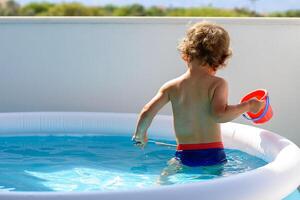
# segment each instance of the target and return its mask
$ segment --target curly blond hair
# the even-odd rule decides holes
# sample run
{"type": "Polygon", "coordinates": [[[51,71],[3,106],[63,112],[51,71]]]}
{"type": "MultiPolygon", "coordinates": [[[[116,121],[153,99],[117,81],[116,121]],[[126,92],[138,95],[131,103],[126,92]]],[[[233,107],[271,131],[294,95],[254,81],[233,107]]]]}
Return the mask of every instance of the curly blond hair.
{"type": "Polygon", "coordinates": [[[225,66],[226,64],[226,60],[232,55],[232,51],[229,47],[230,43],[230,38],[228,32],[222,27],[216,24],[207,21],[203,21],[195,24],[187,30],[186,36],[182,39],[178,46],[178,50],[182,53],[183,57],[187,57],[189,61],[196,59],[200,62],[200,65],[207,65],[215,70],[225,66]]]}

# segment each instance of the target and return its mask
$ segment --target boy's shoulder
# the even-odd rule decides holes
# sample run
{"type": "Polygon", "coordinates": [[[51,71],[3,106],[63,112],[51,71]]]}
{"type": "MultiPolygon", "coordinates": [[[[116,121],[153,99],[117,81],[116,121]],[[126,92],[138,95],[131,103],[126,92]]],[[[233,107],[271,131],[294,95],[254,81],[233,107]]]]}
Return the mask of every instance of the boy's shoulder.
{"type": "Polygon", "coordinates": [[[227,88],[227,82],[224,78],[216,76],[213,77],[213,82],[209,88],[209,96],[210,100],[212,100],[214,95],[216,91],[220,88],[222,92],[224,92],[224,88],[227,88]]]}
{"type": "Polygon", "coordinates": [[[180,76],[181,77],[177,77],[168,81],[164,83],[160,89],[160,90],[167,91],[168,91],[175,87],[182,82],[182,77],[180,76]]]}
{"type": "Polygon", "coordinates": [[[215,87],[227,85],[227,81],[223,78],[218,76],[212,76],[211,83],[212,88],[217,88],[215,87]]]}
{"type": "Polygon", "coordinates": [[[227,82],[224,78],[216,76],[215,77],[214,75],[213,80],[210,87],[210,90],[213,94],[215,90],[220,87],[225,87],[223,86],[227,87],[228,83],[227,82]]]}
{"type": "Polygon", "coordinates": [[[222,85],[227,84],[227,81],[223,78],[218,76],[214,76],[214,82],[219,85],[219,84],[222,85]]]}

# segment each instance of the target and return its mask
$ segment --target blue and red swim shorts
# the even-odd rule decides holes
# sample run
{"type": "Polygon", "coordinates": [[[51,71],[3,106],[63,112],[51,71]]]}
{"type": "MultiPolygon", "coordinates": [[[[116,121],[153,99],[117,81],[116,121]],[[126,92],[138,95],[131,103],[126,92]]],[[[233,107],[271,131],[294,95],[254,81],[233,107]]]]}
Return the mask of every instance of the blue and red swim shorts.
{"type": "Polygon", "coordinates": [[[221,142],[214,142],[210,143],[190,144],[178,144],[176,149],[175,158],[181,162],[184,165],[192,167],[199,166],[208,166],[221,164],[226,163],[227,159],[226,160],[226,155],[224,151],[223,143],[221,142]]]}

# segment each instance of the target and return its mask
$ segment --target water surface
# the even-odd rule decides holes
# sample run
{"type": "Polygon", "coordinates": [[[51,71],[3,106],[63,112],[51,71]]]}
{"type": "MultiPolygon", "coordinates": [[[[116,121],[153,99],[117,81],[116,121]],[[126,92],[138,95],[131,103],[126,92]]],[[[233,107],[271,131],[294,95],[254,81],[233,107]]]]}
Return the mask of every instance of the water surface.
{"type": "MultiPolygon", "coordinates": [[[[166,176],[161,176],[162,173],[166,175],[167,163],[174,155],[175,147],[160,146],[150,142],[144,150],[139,149],[133,146],[130,137],[120,136],[19,136],[17,137],[0,137],[0,190],[11,191],[96,191],[127,190],[152,186],[159,185],[180,184],[190,182],[205,181],[208,179],[219,178],[255,169],[268,163],[258,158],[237,150],[226,149],[228,162],[220,167],[195,167],[193,168],[180,166],[177,173],[166,176]]],[[[171,143],[173,142],[161,141],[171,143]]]]}

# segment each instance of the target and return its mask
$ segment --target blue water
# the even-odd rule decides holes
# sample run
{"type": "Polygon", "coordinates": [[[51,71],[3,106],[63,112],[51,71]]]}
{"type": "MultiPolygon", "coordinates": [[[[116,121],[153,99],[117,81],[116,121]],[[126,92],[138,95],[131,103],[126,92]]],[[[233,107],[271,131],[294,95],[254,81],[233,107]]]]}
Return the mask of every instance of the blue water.
{"type": "Polygon", "coordinates": [[[289,195],[287,195],[289,196],[283,199],[284,200],[300,200],[300,192],[297,190],[294,191],[294,192],[289,195]]]}
{"type": "Polygon", "coordinates": [[[216,167],[197,167],[193,168],[175,165],[168,166],[167,162],[174,156],[175,147],[161,146],[151,143],[143,150],[137,148],[133,146],[130,137],[111,136],[19,136],[17,137],[0,137],[0,191],[71,191],[96,191],[126,190],[159,185],[180,184],[190,182],[194,182],[223,177],[255,169],[268,163],[258,158],[237,150],[226,149],[226,152],[228,161],[225,165],[216,167]],[[176,167],[177,173],[174,173],[176,167]]]}

